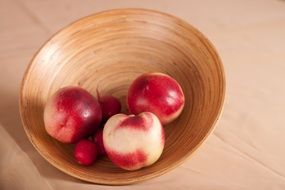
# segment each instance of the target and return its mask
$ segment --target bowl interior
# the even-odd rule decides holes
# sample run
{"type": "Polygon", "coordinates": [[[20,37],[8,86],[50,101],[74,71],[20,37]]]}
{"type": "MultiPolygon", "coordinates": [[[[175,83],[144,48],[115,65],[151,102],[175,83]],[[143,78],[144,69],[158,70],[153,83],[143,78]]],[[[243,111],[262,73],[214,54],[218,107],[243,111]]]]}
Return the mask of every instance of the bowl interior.
{"type": "Polygon", "coordinates": [[[179,19],[166,14],[148,10],[134,9],[124,9],[108,11],[86,17],[68,26],[52,37],[40,50],[31,62],[25,74],[22,86],[20,104],[21,115],[25,130],[32,143],[42,156],[53,165],[64,172],[77,178],[91,182],[105,184],[126,184],[145,180],[162,174],[178,165],[193,152],[205,139],[212,130],[220,112],[222,106],[224,94],[224,77],[221,62],[212,46],[204,36],[190,25],[179,19]],[[153,165],[140,170],[131,172],[120,169],[115,166],[106,158],[102,158],[90,167],[84,167],[77,164],[72,155],[72,145],[66,145],[58,142],[50,137],[44,129],[43,116],[43,111],[46,100],[59,88],[70,85],[82,86],[95,96],[97,88],[101,94],[111,94],[120,98],[126,112],[125,99],[128,87],[134,78],[144,72],[161,72],[169,74],[177,80],[181,85],[185,94],[186,100],[185,108],[179,118],[170,124],[165,126],[166,134],[166,144],[161,158],[153,165]]]}

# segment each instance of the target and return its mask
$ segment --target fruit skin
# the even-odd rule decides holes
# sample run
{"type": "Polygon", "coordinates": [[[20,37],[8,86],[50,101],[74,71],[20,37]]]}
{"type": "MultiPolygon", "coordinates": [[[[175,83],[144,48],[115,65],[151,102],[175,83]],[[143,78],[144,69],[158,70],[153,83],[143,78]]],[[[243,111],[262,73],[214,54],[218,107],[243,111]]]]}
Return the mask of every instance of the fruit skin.
{"type": "Polygon", "coordinates": [[[185,99],[184,94],[181,87],[177,81],[171,77],[165,74],[161,73],[147,73],[141,75],[133,81],[128,90],[127,101],[128,107],[130,112],[134,114],[138,114],[142,112],[151,112],[155,114],[160,120],[163,125],[169,123],[178,117],[181,113],[183,109],[185,103],[185,99]]]}
{"type": "Polygon", "coordinates": [[[73,143],[85,137],[94,133],[98,127],[101,121],[102,115],[101,109],[99,104],[97,100],[90,93],[83,89],[78,87],[66,87],[58,90],[47,102],[44,111],[44,118],[45,128],[49,135],[61,142],[66,143],[73,143]]]}
{"type": "Polygon", "coordinates": [[[181,87],[177,81],[168,75],[161,73],[145,73],[136,78],[130,86],[128,91],[127,100],[128,107],[131,113],[136,114],[143,112],[151,112],[155,114],[160,120],[162,124],[167,124],[177,118],[181,113],[183,109],[185,103],[185,99],[184,94],[181,87]]]}
{"type": "Polygon", "coordinates": [[[103,131],[104,130],[100,129],[94,134],[93,140],[95,143],[97,147],[98,153],[98,155],[102,156],[106,155],[106,153],[103,142],[103,131]]]}
{"type": "Polygon", "coordinates": [[[74,156],[78,163],[82,165],[88,166],[92,164],[93,164],[96,159],[98,154],[97,153],[97,147],[95,143],[91,141],[86,139],[82,139],[75,145],[74,152],[74,156]]]}
{"type": "Polygon", "coordinates": [[[112,116],[116,114],[120,113],[121,109],[121,104],[119,100],[115,97],[111,95],[108,95],[100,97],[98,94],[98,100],[100,104],[102,112],[102,121],[106,121],[112,116]]]}
{"type": "Polygon", "coordinates": [[[164,129],[161,124],[158,118],[153,114],[149,112],[144,112],[136,116],[132,115],[118,114],[111,117],[107,122],[103,130],[103,140],[106,152],[111,161],[116,165],[124,169],[129,170],[136,170],[150,165],[157,161],[162,153],[164,146],[165,139],[164,134],[164,129]]]}

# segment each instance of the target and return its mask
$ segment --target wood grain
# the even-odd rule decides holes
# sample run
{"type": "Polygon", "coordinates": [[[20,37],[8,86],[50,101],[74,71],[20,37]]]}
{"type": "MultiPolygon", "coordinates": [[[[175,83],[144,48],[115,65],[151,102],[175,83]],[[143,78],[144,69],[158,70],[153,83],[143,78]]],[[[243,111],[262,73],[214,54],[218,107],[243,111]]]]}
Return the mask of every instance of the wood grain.
{"type": "Polygon", "coordinates": [[[45,159],[57,168],[70,175],[83,180],[101,184],[118,185],[134,183],[152,178],[163,174],[179,165],[195,151],[212,131],[222,109],[225,91],[225,79],[222,65],[218,55],[209,41],[195,28],[183,21],[173,16],[160,12],[141,9],[121,9],[103,12],[86,17],[77,21],[63,29],[52,37],[38,52],[27,68],[22,84],[20,98],[20,111],[25,130],[32,144],[45,159]],[[166,131],[166,145],[162,156],[157,163],[149,167],[133,172],[125,171],[116,167],[107,159],[100,160],[91,167],[84,167],[77,164],[72,156],[72,146],[59,143],[48,136],[44,128],[43,119],[43,109],[46,101],[58,88],[69,85],[77,85],[86,89],[95,95],[97,89],[103,94],[112,94],[118,97],[125,103],[125,95],[130,82],[141,73],[156,71],[167,73],[175,78],[181,85],[185,93],[186,101],[185,108],[178,119],[165,127],[166,131]]]}

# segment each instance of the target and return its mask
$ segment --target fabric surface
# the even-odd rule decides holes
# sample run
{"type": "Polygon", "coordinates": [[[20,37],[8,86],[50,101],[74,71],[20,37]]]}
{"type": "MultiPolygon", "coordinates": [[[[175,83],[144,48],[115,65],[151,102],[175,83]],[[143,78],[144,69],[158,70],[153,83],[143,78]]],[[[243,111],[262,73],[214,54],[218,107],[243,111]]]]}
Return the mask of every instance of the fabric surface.
{"type": "Polygon", "coordinates": [[[0,190],[20,190],[44,189],[48,190],[75,189],[87,190],[92,189],[125,189],[136,190],[149,188],[154,189],[235,190],[267,189],[276,190],[285,189],[285,124],[284,119],[285,105],[285,0],[215,0],[204,0],[200,1],[184,0],[168,1],[170,0],[144,1],[129,0],[125,1],[73,0],[0,0],[0,170],[0,190]],[[22,76],[27,65],[39,47],[54,33],[74,20],[101,10],[126,7],[149,8],[164,11],[177,16],[187,21],[196,27],[210,39],[217,49],[225,66],[227,85],[226,99],[223,114],[214,132],[199,150],[181,166],[163,176],[144,182],[128,186],[105,186],[86,183],[71,177],[61,172],[52,166],[39,155],[28,140],[21,124],[18,108],[18,92],[22,76]]]}

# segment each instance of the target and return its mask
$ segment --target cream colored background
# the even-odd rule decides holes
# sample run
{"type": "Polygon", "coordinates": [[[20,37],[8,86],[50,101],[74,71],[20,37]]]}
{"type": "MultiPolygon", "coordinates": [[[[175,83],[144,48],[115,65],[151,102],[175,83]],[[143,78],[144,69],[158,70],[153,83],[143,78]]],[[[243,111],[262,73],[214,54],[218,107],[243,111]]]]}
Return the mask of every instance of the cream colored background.
{"type": "Polygon", "coordinates": [[[44,189],[48,190],[77,189],[85,190],[90,189],[165,189],[226,190],[263,189],[280,190],[285,188],[285,88],[285,0],[206,0],[197,1],[183,0],[130,0],[126,1],[117,0],[0,0],[0,169],[0,190],[44,189]],[[227,79],[227,93],[223,115],[215,131],[194,156],[181,166],[171,172],[153,180],[129,186],[112,187],[90,184],[74,179],[59,171],[44,160],[36,151],[28,140],[21,125],[18,110],[18,94],[19,86],[24,70],[34,53],[53,33],[74,20],[92,13],[107,9],[125,7],[136,7],[156,9],[170,13],[182,18],[194,25],[210,39],[219,51],[225,67],[227,79]]]}

